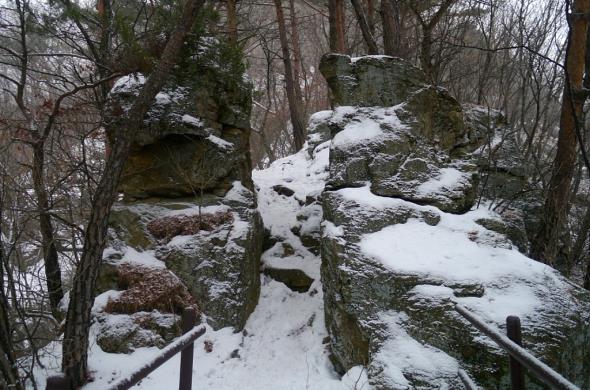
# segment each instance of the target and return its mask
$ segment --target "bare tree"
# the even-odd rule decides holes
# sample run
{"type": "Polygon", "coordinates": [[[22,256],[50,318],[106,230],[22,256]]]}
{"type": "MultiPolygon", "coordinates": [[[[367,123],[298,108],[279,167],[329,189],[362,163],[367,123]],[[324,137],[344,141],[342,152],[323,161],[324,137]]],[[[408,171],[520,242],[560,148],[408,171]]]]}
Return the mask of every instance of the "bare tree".
{"type": "Polygon", "coordinates": [[[432,49],[433,43],[433,32],[435,28],[449,9],[458,0],[443,0],[434,13],[432,17],[428,18],[424,15],[426,13],[419,8],[417,4],[409,1],[409,6],[415,15],[421,27],[422,36],[421,38],[419,58],[421,67],[426,74],[432,81],[436,81],[438,70],[438,64],[433,61],[432,49]]]}
{"type": "Polygon", "coordinates": [[[566,50],[565,71],[565,82],[562,99],[559,135],[551,179],[548,187],[544,210],[545,211],[538,234],[535,240],[532,253],[534,257],[552,265],[556,265],[560,237],[568,210],[568,205],[571,195],[571,188],[577,154],[578,134],[582,126],[583,106],[587,95],[582,93],[585,64],[585,58],[588,24],[588,19],[580,16],[590,12],[590,0],[575,0],[572,5],[571,12],[567,15],[569,27],[568,42],[566,50]]]}

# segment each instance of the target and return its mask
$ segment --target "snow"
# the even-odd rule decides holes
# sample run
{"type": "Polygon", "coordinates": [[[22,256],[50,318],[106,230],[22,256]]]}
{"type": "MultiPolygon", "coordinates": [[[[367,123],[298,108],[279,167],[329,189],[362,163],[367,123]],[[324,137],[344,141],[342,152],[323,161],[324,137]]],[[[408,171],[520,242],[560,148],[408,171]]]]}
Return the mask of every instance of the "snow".
{"type": "Polygon", "coordinates": [[[433,178],[421,184],[417,189],[417,193],[427,195],[439,193],[442,190],[449,188],[454,188],[459,183],[469,181],[469,174],[461,171],[455,168],[442,168],[436,178],[433,178]]]}
{"type": "Polygon", "coordinates": [[[196,127],[201,127],[205,124],[199,119],[187,114],[185,114],[181,117],[181,121],[185,124],[190,125],[196,127]]]}
{"type": "MultiPolygon", "coordinates": [[[[403,200],[377,196],[371,193],[368,185],[360,188],[346,188],[338,191],[345,199],[353,200],[362,206],[378,209],[408,207],[424,211],[434,211],[442,217],[439,225],[431,226],[417,219],[411,219],[403,224],[388,226],[374,233],[363,235],[359,244],[362,252],[395,272],[415,275],[444,284],[483,285],[486,291],[482,297],[467,297],[455,298],[445,286],[416,287],[411,293],[422,295],[446,295],[455,301],[462,303],[500,325],[509,314],[534,318],[538,308],[543,306],[542,298],[549,288],[565,288],[557,273],[550,267],[527,258],[516,250],[492,246],[478,242],[478,237],[494,234],[475,222],[481,218],[498,218],[495,214],[482,208],[460,215],[445,213],[432,206],[420,206],[403,200]]],[[[338,228],[326,225],[331,232],[338,228]]]]}
{"type": "MultiPolygon", "coordinates": [[[[225,328],[215,331],[208,326],[205,334],[196,341],[194,351],[193,383],[194,388],[227,390],[234,389],[315,389],[338,390],[352,389],[351,383],[366,384],[366,375],[361,368],[352,369],[342,380],[334,371],[328,359],[328,350],[322,341],[327,335],[324,324],[321,287],[319,283],[311,288],[317,292],[313,295],[293,292],[281,283],[263,277],[260,301],[247,323],[244,332],[237,333],[231,328],[225,328]],[[205,341],[213,347],[211,353],[205,350],[205,341]]],[[[115,380],[123,377],[161,351],[156,348],[139,348],[129,355],[104,353],[94,342],[90,344],[89,365],[95,380],[85,386],[84,390],[104,389],[115,380]]],[[[175,386],[179,373],[179,354],[174,357],[141,382],[137,388],[157,390],[175,386]]],[[[45,361],[49,372],[58,372],[59,360],[45,361]]],[[[41,380],[47,375],[47,371],[37,368],[37,377],[41,380]]],[[[59,355],[60,346],[55,343],[50,348],[55,348],[54,354],[59,355]]],[[[370,390],[368,385],[360,388],[370,390]]]]}
{"type": "Polygon", "coordinates": [[[377,122],[366,117],[358,122],[355,121],[348,125],[333,138],[333,147],[344,147],[353,145],[363,141],[369,141],[383,135],[383,132],[377,122]]]}
{"type": "Polygon", "coordinates": [[[389,380],[388,386],[398,389],[411,389],[410,384],[403,373],[411,373],[413,377],[417,377],[425,382],[443,389],[447,388],[444,378],[454,378],[457,373],[459,366],[457,361],[439,349],[420,343],[406,333],[401,324],[406,316],[402,313],[389,312],[383,314],[381,320],[388,325],[388,338],[373,357],[374,363],[383,369],[383,376],[389,380]]]}
{"type": "Polygon", "coordinates": [[[208,140],[223,149],[228,149],[233,148],[234,144],[230,142],[224,140],[214,135],[209,135],[207,138],[208,140]]]}
{"type": "Polygon", "coordinates": [[[125,251],[123,257],[118,261],[124,263],[128,263],[142,266],[150,268],[166,268],[165,263],[155,257],[153,251],[146,251],[140,252],[131,247],[125,247],[125,251]]]}
{"type": "Polygon", "coordinates": [[[146,79],[144,75],[140,73],[132,73],[122,77],[117,80],[111,89],[111,93],[113,94],[115,93],[130,92],[134,91],[137,87],[142,85],[145,83],[146,79]]]}
{"type": "Polygon", "coordinates": [[[351,57],[351,63],[354,63],[360,60],[370,58],[382,60],[385,59],[389,59],[394,58],[394,57],[386,55],[364,55],[366,56],[356,57],[351,57]]]}

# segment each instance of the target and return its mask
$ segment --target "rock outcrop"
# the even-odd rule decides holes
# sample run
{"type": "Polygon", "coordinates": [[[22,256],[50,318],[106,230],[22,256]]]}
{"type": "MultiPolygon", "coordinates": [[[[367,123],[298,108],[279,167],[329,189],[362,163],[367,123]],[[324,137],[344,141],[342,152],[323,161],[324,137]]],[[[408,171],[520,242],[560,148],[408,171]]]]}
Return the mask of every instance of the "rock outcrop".
{"type": "MultiPolygon", "coordinates": [[[[428,85],[421,71],[400,59],[378,56],[351,59],[346,56],[330,54],[324,57],[320,68],[330,87],[334,109],[314,117],[312,139],[322,140],[331,137],[329,178],[323,196],[323,215],[321,249],[326,324],[331,336],[331,348],[335,367],[344,372],[357,365],[366,366],[370,383],[377,389],[415,389],[463,388],[456,371],[465,369],[483,389],[508,387],[508,369],[506,356],[453,309],[459,303],[501,329],[507,315],[519,315],[523,323],[524,343],[535,354],[583,388],[590,385],[589,354],[579,345],[590,341],[590,294],[569,282],[555,271],[526,257],[513,248],[522,225],[510,222],[483,207],[473,210],[477,193],[481,147],[491,140],[474,108],[464,108],[443,89],[428,85]]],[[[505,169],[515,178],[519,178],[516,165],[505,169]]],[[[538,383],[531,379],[528,388],[538,388],[538,383]]]]}
{"type": "MultiPolygon", "coordinates": [[[[249,150],[251,95],[251,84],[243,75],[243,66],[233,53],[214,40],[201,40],[192,53],[183,53],[184,62],[156,98],[144,121],[144,127],[135,136],[131,154],[125,166],[119,189],[124,199],[114,205],[110,222],[110,246],[105,252],[105,264],[101,279],[105,289],[127,290],[127,286],[116,285],[108,275],[117,275],[117,268],[131,264],[162,268],[180,281],[210,324],[216,329],[230,325],[240,331],[257,303],[260,287],[260,259],[263,237],[263,227],[257,210],[256,197],[252,183],[249,150]]],[[[111,91],[106,109],[107,134],[111,139],[124,124],[119,121],[120,116],[129,106],[145,80],[143,75],[136,74],[119,79],[111,91]]],[[[129,334],[118,333],[117,340],[129,341],[126,348],[123,342],[116,342],[117,348],[105,347],[123,352],[139,343],[146,344],[145,340],[157,340],[152,344],[160,346],[169,339],[170,332],[154,332],[148,320],[144,329],[139,331],[136,326],[129,326],[129,334]]],[[[170,308],[167,313],[178,313],[180,308],[170,308]]],[[[124,321],[139,323],[130,317],[124,321]]],[[[110,323],[103,319],[100,324],[110,323]]]]}

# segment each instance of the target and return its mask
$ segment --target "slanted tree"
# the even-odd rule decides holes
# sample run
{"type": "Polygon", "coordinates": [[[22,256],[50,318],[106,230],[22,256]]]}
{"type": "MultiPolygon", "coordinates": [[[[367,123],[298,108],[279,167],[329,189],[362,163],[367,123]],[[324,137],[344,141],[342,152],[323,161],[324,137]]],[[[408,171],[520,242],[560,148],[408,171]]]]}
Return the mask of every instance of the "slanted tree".
{"type": "Polygon", "coordinates": [[[85,233],[83,251],[74,277],[67,314],[63,342],[62,370],[71,378],[74,387],[78,387],[87,381],[88,344],[91,310],[94,302],[96,281],[105,246],[110,210],[116,198],[118,184],[135,134],[141,131],[144,117],[172,71],[187,35],[191,29],[205,0],[187,0],[184,5],[180,22],[169,38],[158,62],[129,109],[118,122],[122,124],[111,138],[111,151],[109,155],[92,203],[91,211],[85,233]]]}
{"type": "Polygon", "coordinates": [[[281,0],[274,0],[277,18],[278,27],[284,67],[285,85],[289,108],[294,140],[295,151],[298,151],[302,148],[305,141],[305,131],[300,112],[301,102],[298,101],[295,89],[300,87],[295,85],[293,74],[293,69],[287,34],[284,14],[281,0]]]}
{"type": "Polygon", "coordinates": [[[578,141],[582,129],[583,108],[587,94],[583,93],[583,83],[587,45],[588,21],[588,15],[590,11],[590,0],[575,0],[567,16],[569,28],[565,59],[565,81],[562,96],[560,121],[556,155],[553,163],[552,174],[546,193],[544,213],[537,236],[533,243],[532,257],[559,268],[563,265],[555,264],[558,259],[560,237],[566,220],[576,162],[578,141]]]}
{"type": "Polygon", "coordinates": [[[373,55],[379,54],[379,49],[373,36],[371,32],[371,28],[366,16],[362,5],[359,0],[351,0],[362,35],[368,49],[368,54],[373,55]]]}

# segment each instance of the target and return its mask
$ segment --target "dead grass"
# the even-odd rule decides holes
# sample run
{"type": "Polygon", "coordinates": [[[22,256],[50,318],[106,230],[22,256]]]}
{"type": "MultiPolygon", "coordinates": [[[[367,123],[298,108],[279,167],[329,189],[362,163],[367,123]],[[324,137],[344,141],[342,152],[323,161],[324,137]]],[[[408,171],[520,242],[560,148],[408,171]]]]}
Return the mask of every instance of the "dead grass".
{"type": "Polygon", "coordinates": [[[233,214],[229,211],[219,212],[199,215],[185,216],[187,215],[163,217],[152,221],[146,226],[148,230],[155,238],[169,242],[173,237],[181,235],[192,235],[197,233],[202,230],[211,231],[223,224],[228,223],[233,221],[233,214]]]}
{"type": "Polygon", "coordinates": [[[195,301],[181,281],[169,271],[165,269],[155,269],[129,264],[124,264],[118,267],[120,288],[126,288],[121,295],[116,299],[110,299],[104,309],[107,313],[119,313],[130,314],[141,311],[148,311],[157,310],[163,312],[181,313],[184,308],[190,306],[196,306],[195,301]]]}

